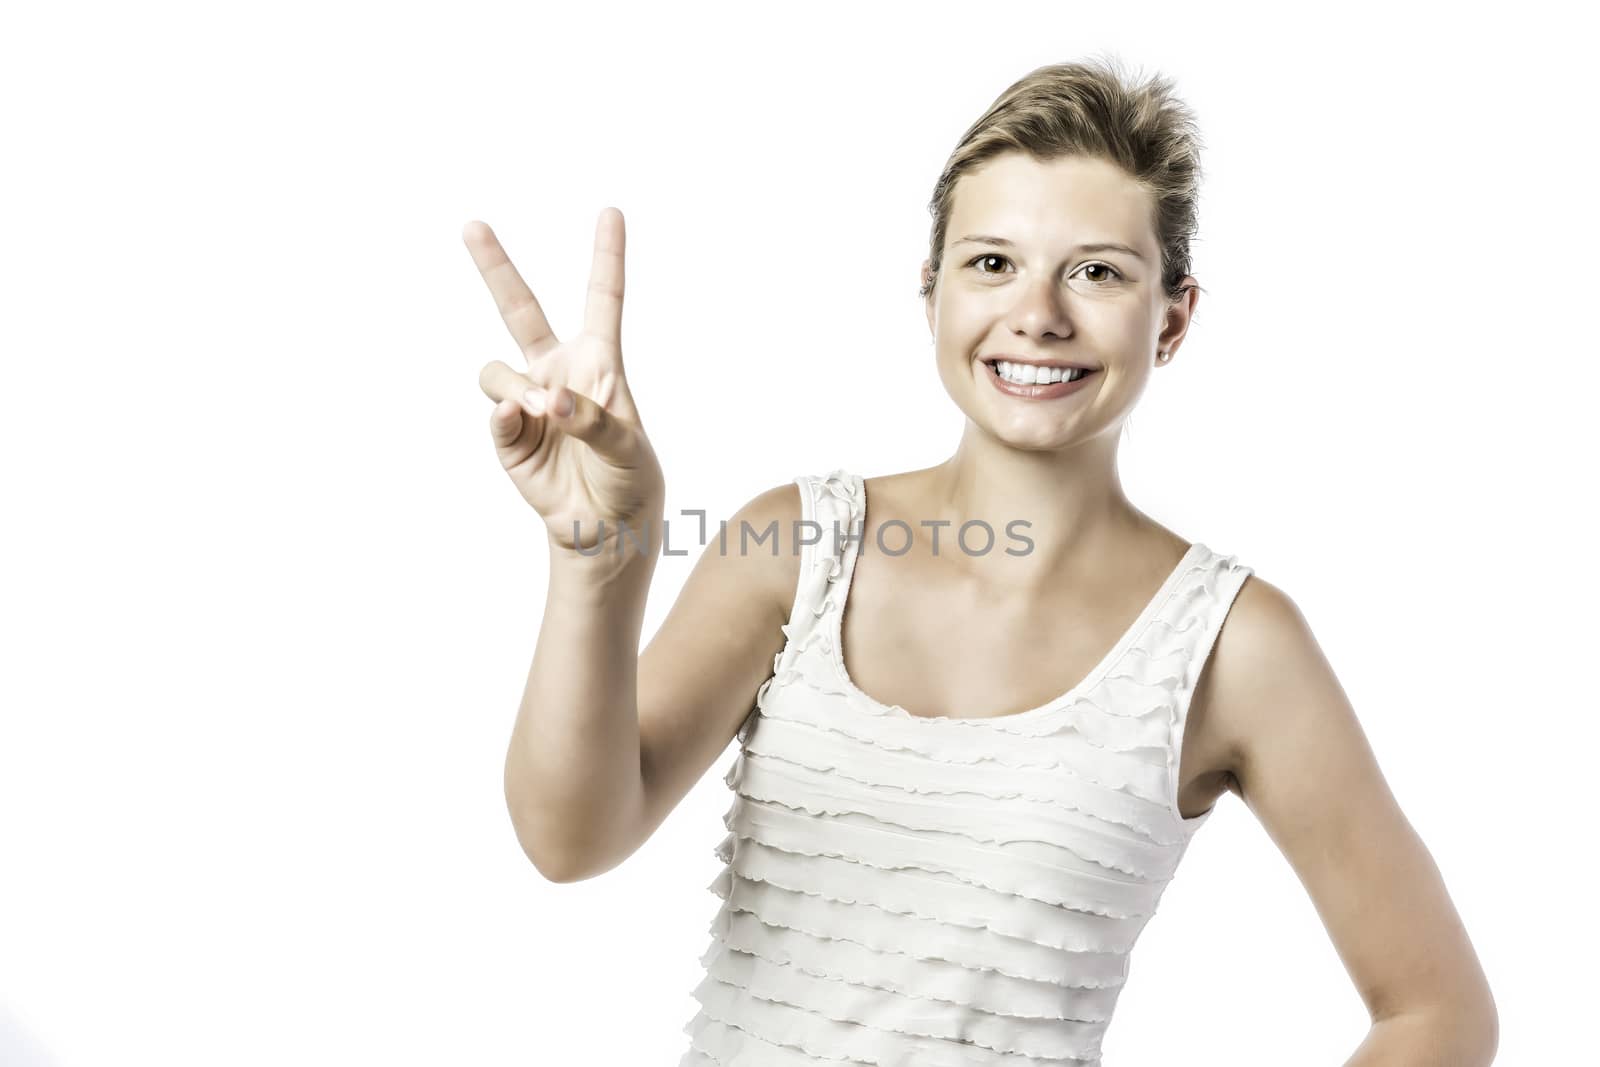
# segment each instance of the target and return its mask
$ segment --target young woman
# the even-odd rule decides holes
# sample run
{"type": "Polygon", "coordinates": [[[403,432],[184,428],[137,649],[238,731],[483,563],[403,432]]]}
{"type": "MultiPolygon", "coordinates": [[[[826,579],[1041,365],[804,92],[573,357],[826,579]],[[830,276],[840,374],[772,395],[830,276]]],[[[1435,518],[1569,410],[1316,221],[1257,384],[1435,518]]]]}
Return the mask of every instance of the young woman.
{"type": "Polygon", "coordinates": [[[716,922],[682,1064],[1099,1064],[1102,1037],[1127,974],[1128,954],[1196,831],[1225,791],[1242,797],[1299,874],[1372,1016],[1372,1030],[1347,1064],[1489,1064],[1498,1038],[1492,994],[1435,865],[1394,801],[1347,699],[1293,600],[1246,565],[1163,526],[1124,497],[1116,470],[1120,431],[1153,374],[1175,361],[1199,299],[1190,264],[1200,173],[1193,119],[1162,78],[1131,85],[1113,62],[1041,67],[1006,90],[962,138],[934,188],[932,239],[921,282],[938,375],[967,422],[953,456],[930,468],[866,479],[841,469],[780,484],[751,499],[705,551],[650,646],[636,651],[663,518],[664,482],[625,376],[619,345],[625,232],[619,211],[600,214],[583,332],[562,343],[487,226],[470,222],[463,236],[528,364],[524,371],[493,361],[482,370],[494,445],[515,486],[548,524],[550,576],[545,614],[505,767],[505,792],[522,848],[545,877],[566,882],[605,872],[635,851],[737,735],[716,922]]]}

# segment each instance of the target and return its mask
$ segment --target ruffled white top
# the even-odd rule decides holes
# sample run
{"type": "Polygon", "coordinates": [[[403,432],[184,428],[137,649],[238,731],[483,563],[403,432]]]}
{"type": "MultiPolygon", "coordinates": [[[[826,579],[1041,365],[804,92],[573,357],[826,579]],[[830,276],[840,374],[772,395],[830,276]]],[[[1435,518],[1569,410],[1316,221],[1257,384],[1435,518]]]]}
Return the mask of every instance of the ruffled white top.
{"type": "Polygon", "coordinates": [[[1195,542],[1115,647],[1073,689],[1034,709],[992,718],[927,718],[876,701],[852,684],[840,653],[841,622],[865,515],[864,479],[839,469],[823,477],[799,476],[805,518],[821,525],[821,543],[802,547],[801,574],[783,648],[738,735],[740,748],[725,778],[734,795],[717,853],[726,866],[709,887],[722,901],[713,922],[681,1067],[787,1067],[819,1064],[936,1067],[1098,1067],[1103,1036],[1128,973],[1128,955],[1206,813],[1185,820],[1177,806],[1178,760],[1192,690],[1222,622],[1250,569],[1195,542]]]}

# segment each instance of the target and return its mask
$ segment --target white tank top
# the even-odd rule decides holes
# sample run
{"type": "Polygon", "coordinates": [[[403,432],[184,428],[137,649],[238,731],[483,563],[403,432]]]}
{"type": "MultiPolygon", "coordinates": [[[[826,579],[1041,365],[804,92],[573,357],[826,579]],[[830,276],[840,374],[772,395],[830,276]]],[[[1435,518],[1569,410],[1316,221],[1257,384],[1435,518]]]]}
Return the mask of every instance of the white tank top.
{"type": "Polygon", "coordinates": [[[694,997],[700,1008],[683,1029],[692,1041],[678,1067],[785,1067],[814,1064],[937,1067],[1089,1067],[1100,1064],[1102,1038],[1128,973],[1128,955],[1195,832],[1215,809],[1185,820],[1177,807],[1178,761],[1192,688],[1248,568],[1195,542],[1121,639],[1080,684],[1038,708],[992,718],[923,717],[875,701],[851,683],[840,650],[841,620],[866,513],[863,478],[837,469],[824,477],[799,476],[804,519],[820,524],[821,542],[802,547],[800,578],[783,648],[737,736],[741,747],[724,779],[735,793],[716,852],[726,866],[709,888],[722,899],[694,997]]]}

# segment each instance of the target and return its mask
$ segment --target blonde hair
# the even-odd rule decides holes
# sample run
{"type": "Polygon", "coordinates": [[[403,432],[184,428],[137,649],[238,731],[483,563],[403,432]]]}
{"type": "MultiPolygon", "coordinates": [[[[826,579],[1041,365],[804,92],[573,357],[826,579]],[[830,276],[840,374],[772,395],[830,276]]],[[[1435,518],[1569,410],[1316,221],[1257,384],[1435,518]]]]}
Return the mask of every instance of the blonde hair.
{"type": "Polygon", "coordinates": [[[1097,157],[1115,164],[1153,195],[1153,227],[1161,252],[1161,284],[1170,304],[1179,301],[1191,286],[1179,284],[1190,271],[1190,243],[1197,230],[1201,143],[1194,115],[1175,95],[1171,81],[1158,75],[1138,85],[1129,79],[1115,57],[1099,56],[1087,61],[1040,66],[1005,90],[961,137],[936,184],[928,208],[933,217],[930,245],[930,274],[918,294],[929,298],[939,278],[944,244],[959,179],[1000,154],[1021,150],[1041,162],[1074,155],[1097,157]]]}

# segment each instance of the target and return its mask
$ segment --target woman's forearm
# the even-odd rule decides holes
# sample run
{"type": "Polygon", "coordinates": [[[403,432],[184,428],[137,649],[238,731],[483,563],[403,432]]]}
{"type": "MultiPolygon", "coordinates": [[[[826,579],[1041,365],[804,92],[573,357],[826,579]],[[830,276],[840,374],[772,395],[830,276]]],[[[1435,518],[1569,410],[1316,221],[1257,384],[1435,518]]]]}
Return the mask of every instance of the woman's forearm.
{"type": "Polygon", "coordinates": [[[526,853],[547,877],[563,881],[591,876],[621,861],[634,845],[631,835],[639,824],[643,792],[637,710],[637,664],[642,618],[655,560],[653,552],[631,553],[626,564],[614,567],[599,558],[590,566],[552,552],[545,614],[505,762],[505,791],[513,822],[526,853]]]}

